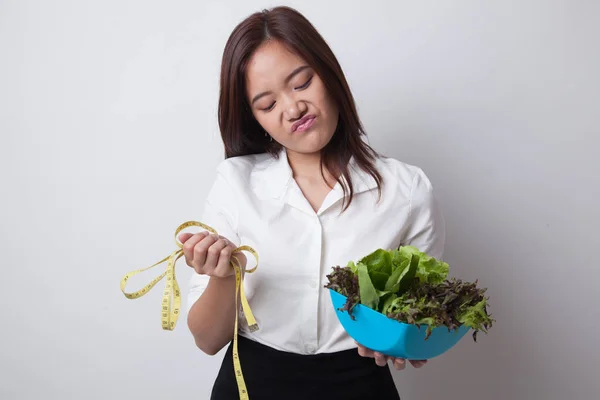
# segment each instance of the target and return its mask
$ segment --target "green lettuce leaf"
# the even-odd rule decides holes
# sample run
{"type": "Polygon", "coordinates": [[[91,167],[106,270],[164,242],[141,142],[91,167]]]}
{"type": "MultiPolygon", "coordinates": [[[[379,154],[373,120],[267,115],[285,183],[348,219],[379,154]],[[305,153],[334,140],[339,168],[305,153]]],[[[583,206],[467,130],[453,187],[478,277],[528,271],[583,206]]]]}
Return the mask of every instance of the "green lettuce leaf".
{"type": "Polygon", "coordinates": [[[393,271],[387,281],[385,286],[385,290],[394,292],[398,291],[400,281],[403,276],[403,274],[409,265],[410,261],[407,259],[398,264],[393,263],[393,271]]]}
{"type": "Polygon", "coordinates": [[[475,341],[478,331],[483,331],[485,334],[494,321],[490,318],[487,312],[487,298],[480,296],[478,302],[473,305],[469,305],[463,304],[457,316],[457,320],[462,324],[473,329],[473,338],[475,341]]]}
{"type": "Polygon", "coordinates": [[[358,268],[354,262],[353,261],[349,261],[351,262],[348,262],[347,267],[348,268],[353,272],[351,273],[357,274],[358,270],[358,268]]]}
{"type": "Polygon", "coordinates": [[[359,286],[360,300],[361,304],[373,309],[377,310],[379,302],[379,297],[369,275],[368,270],[366,265],[360,262],[359,262],[357,266],[358,270],[358,282],[359,286]]]}
{"type": "Polygon", "coordinates": [[[387,315],[387,314],[391,308],[394,302],[398,297],[397,294],[393,293],[389,293],[386,297],[381,308],[381,312],[385,315],[387,315]]]}
{"type": "Polygon", "coordinates": [[[420,259],[418,255],[414,254],[411,257],[409,267],[404,270],[400,277],[398,288],[398,295],[400,295],[407,291],[412,285],[416,276],[419,265],[419,261],[420,259]]]}
{"type": "Polygon", "coordinates": [[[360,260],[359,263],[365,264],[369,272],[370,273],[374,272],[378,272],[384,274],[388,276],[392,274],[392,258],[390,252],[382,249],[378,249],[360,260]]]}
{"type": "Polygon", "coordinates": [[[407,264],[410,259],[410,257],[406,257],[405,254],[398,249],[393,249],[395,250],[391,250],[392,259],[392,263],[395,268],[402,266],[406,266],[409,264],[407,264]]]}
{"type": "Polygon", "coordinates": [[[447,279],[449,271],[449,266],[446,262],[440,261],[421,251],[417,248],[413,246],[403,246],[399,248],[399,258],[408,259],[413,255],[417,255],[419,258],[419,263],[416,275],[421,283],[427,283],[438,284],[447,279]]]}
{"type": "Polygon", "coordinates": [[[381,272],[375,271],[371,272],[369,272],[369,275],[373,284],[375,288],[381,291],[385,291],[386,289],[386,285],[389,278],[389,275],[386,274],[381,272]]]}
{"type": "Polygon", "coordinates": [[[365,264],[374,287],[379,290],[385,290],[387,281],[392,273],[392,259],[391,255],[387,250],[379,249],[363,258],[358,262],[365,264]]]}

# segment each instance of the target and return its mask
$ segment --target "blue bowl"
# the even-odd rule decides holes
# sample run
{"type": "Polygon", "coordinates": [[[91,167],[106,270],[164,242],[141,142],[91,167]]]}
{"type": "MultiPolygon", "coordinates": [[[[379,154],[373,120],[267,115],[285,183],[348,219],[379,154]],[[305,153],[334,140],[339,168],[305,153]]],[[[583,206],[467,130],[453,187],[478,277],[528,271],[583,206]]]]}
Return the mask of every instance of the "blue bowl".
{"type": "Polygon", "coordinates": [[[443,354],[454,346],[468,332],[469,328],[462,326],[450,332],[447,327],[437,327],[433,329],[430,337],[425,340],[427,326],[423,324],[419,327],[394,320],[372,309],[360,304],[356,305],[352,311],[355,321],[350,317],[347,311],[340,311],[346,301],[346,297],[329,288],[332,302],[339,320],[346,332],[356,341],[367,348],[390,356],[412,360],[428,360],[443,354]]]}

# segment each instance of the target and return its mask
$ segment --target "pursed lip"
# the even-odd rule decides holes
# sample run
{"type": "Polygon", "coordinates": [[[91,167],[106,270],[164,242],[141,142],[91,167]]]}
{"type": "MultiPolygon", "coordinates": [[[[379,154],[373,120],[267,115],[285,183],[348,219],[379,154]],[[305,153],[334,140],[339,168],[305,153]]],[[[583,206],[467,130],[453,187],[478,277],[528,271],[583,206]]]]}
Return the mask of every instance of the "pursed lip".
{"type": "Polygon", "coordinates": [[[294,132],[298,129],[298,127],[306,122],[311,119],[315,119],[316,117],[313,115],[307,115],[305,116],[296,122],[292,125],[291,131],[294,132]]]}

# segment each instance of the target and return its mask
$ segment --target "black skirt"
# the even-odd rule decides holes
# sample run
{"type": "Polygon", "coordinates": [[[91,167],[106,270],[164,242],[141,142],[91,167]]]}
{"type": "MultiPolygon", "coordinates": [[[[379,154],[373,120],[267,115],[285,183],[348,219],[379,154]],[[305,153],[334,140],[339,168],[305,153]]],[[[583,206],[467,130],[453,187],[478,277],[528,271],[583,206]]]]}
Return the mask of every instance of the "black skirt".
{"type": "MultiPolygon", "coordinates": [[[[388,366],[383,367],[377,366],[374,359],[360,356],[356,349],[333,353],[305,355],[279,351],[239,335],[238,351],[243,374],[250,400],[320,400],[355,400],[375,399],[380,400],[399,400],[400,398],[388,366]]],[[[232,342],[226,352],[212,391],[211,400],[240,400],[233,365],[232,342]]]]}

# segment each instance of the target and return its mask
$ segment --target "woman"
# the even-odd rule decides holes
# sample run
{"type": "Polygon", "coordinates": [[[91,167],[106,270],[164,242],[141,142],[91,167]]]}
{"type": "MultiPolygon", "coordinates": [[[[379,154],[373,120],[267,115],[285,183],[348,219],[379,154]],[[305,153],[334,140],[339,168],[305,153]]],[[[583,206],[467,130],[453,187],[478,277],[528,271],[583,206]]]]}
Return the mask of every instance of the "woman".
{"type": "MultiPolygon", "coordinates": [[[[444,242],[444,224],[428,179],[421,169],[378,154],[363,140],[364,134],[350,90],[337,60],[321,36],[303,16],[289,8],[279,7],[252,15],[238,25],[227,42],[222,60],[219,120],[226,158],[219,166],[214,184],[207,198],[202,222],[214,228],[220,235],[204,233],[180,235],[187,264],[194,269],[189,296],[188,324],[198,348],[213,356],[232,341],[235,313],[235,277],[230,261],[234,249],[246,244],[257,250],[260,260],[257,272],[243,277],[246,294],[260,330],[253,332],[243,322],[239,331],[239,356],[250,399],[399,399],[388,365],[403,370],[406,361],[373,352],[355,343],[339,324],[325,285],[332,266],[345,265],[379,248],[389,249],[410,244],[441,259],[444,242]]],[[[212,399],[238,399],[230,345],[212,391],[212,399]]],[[[412,361],[414,367],[421,367],[427,361],[412,361]]],[[[250,263],[241,253],[242,263],[250,263]]]]}

